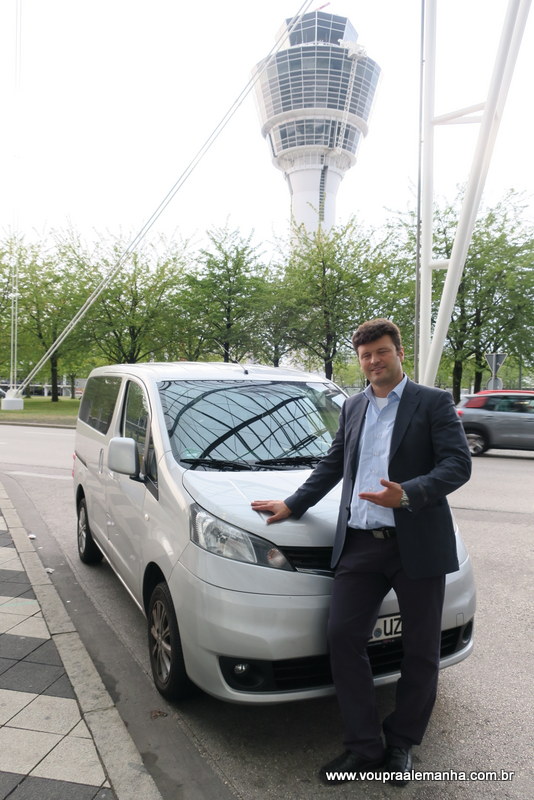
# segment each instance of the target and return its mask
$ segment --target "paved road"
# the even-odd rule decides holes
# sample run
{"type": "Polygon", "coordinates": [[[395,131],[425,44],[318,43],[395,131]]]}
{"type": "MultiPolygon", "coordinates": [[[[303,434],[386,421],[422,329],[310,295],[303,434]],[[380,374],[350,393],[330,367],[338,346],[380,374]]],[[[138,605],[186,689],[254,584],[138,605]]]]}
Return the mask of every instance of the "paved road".
{"type": "MultiPolygon", "coordinates": [[[[441,800],[445,798],[524,798],[534,796],[534,779],[531,766],[532,650],[532,539],[534,532],[534,453],[492,453],[475,460],[472,481],[450,498],[474,564],[478,590],[475,653],[466,661],[442,673],[438,701],[426,739],[416,753],[415,767],[422,770],[493,771],[515,772],[514,779],[504,782],[415,781],[403,790],[377,784],[348,785],[326,789],[315,780],[316,767],[340,751],[340,728],[335,698],[263,708],[232,706],[201,694],[180,707],[166,704],[150,685],[144,619],[105,564],[93,570],[78,562],[75,545],[75,520],[70,479],[74,432],[0,426],[0,473],[28,529],[35,533],[46,565],[54,568],[54,581],[164,797],[187,800],[232,797],[254,800],[303,800],[331,797],[391,798],[400,796],[416,800],[441,800]]],[[[392,703],[393,687],[379,690],[379,700],[384,712],[392,703]]]]}

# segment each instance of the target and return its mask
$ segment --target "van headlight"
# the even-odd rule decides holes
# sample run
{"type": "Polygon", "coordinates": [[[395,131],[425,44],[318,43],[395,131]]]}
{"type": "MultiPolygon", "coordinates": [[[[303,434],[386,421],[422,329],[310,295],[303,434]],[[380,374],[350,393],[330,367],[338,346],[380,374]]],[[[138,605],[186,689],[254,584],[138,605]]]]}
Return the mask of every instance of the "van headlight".
{"type": "Polygon", "coordinates": [[[255,535],[233,526],[214,516],[194,503],[191,507],[191,526],[190,537],[193,542],[208,552],[233,560],[278,569],[294,571],[282,552],[271,542],[255,535]]]}

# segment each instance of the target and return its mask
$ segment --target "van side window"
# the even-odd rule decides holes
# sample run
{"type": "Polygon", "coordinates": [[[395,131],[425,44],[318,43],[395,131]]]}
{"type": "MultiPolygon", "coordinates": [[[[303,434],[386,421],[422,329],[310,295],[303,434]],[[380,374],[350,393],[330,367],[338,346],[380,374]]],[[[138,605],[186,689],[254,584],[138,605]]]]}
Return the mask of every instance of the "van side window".
{"type": "Polygon", "coordinates": [[[101,433],[106,434],[110,426],[121,382],[121,377],[96,376],[88,379],[83,395],[78,418],[101,433]]]}
{"type": "Polygon", "coordinates": [[[123,436],[132,438],[137,442],[142,472],[153,481],[157,482],[157,461],[155,457],[152,440],[149,434],[149,420],[150,416],[148,404],[145,394],[138,384],[129,381],[127,391],[123,421],[123,436]]]}

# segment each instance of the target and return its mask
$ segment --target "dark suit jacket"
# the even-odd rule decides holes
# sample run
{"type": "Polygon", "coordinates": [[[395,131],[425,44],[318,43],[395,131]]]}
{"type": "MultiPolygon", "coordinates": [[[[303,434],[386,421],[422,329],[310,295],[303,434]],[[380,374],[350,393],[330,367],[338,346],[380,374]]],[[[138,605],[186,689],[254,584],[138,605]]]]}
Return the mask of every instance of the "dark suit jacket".
{"type": "MultiPolygon", "coordinates": [[[[403,569],[412,578],[430,577],[455,571],[459,568],[452,518],[446,495],[463,485],[471,475],[471,458],[464,432],[450,394],[442,390],[419,385],[408,379],[400,401],[393,430],[389,460],[389,479],[402,485],[410,500],[411,510],[394,509],[395,526],[403,569]]],[[[368,403],[365,394],[357,394],[346,399],[340,415],[340,425],[330,449],[304,484],[285,501],[295,517],[299,518],[342,479],[342,493],[331,566],[336,567],[343,549],[357,465],[357,448],[368,403]]]]}

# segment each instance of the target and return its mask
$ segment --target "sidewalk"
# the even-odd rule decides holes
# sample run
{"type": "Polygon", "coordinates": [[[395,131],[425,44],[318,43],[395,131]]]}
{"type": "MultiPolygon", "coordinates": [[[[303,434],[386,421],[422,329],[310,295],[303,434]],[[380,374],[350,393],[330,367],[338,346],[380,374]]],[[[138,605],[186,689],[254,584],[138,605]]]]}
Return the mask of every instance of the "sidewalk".
{"type": "Polygon", "coordinates": [[[0,482],[0,800],[131,800],[136,797],[145,800],[161,800],[161,796],[108,694],[4,488],[0,482]]]}

